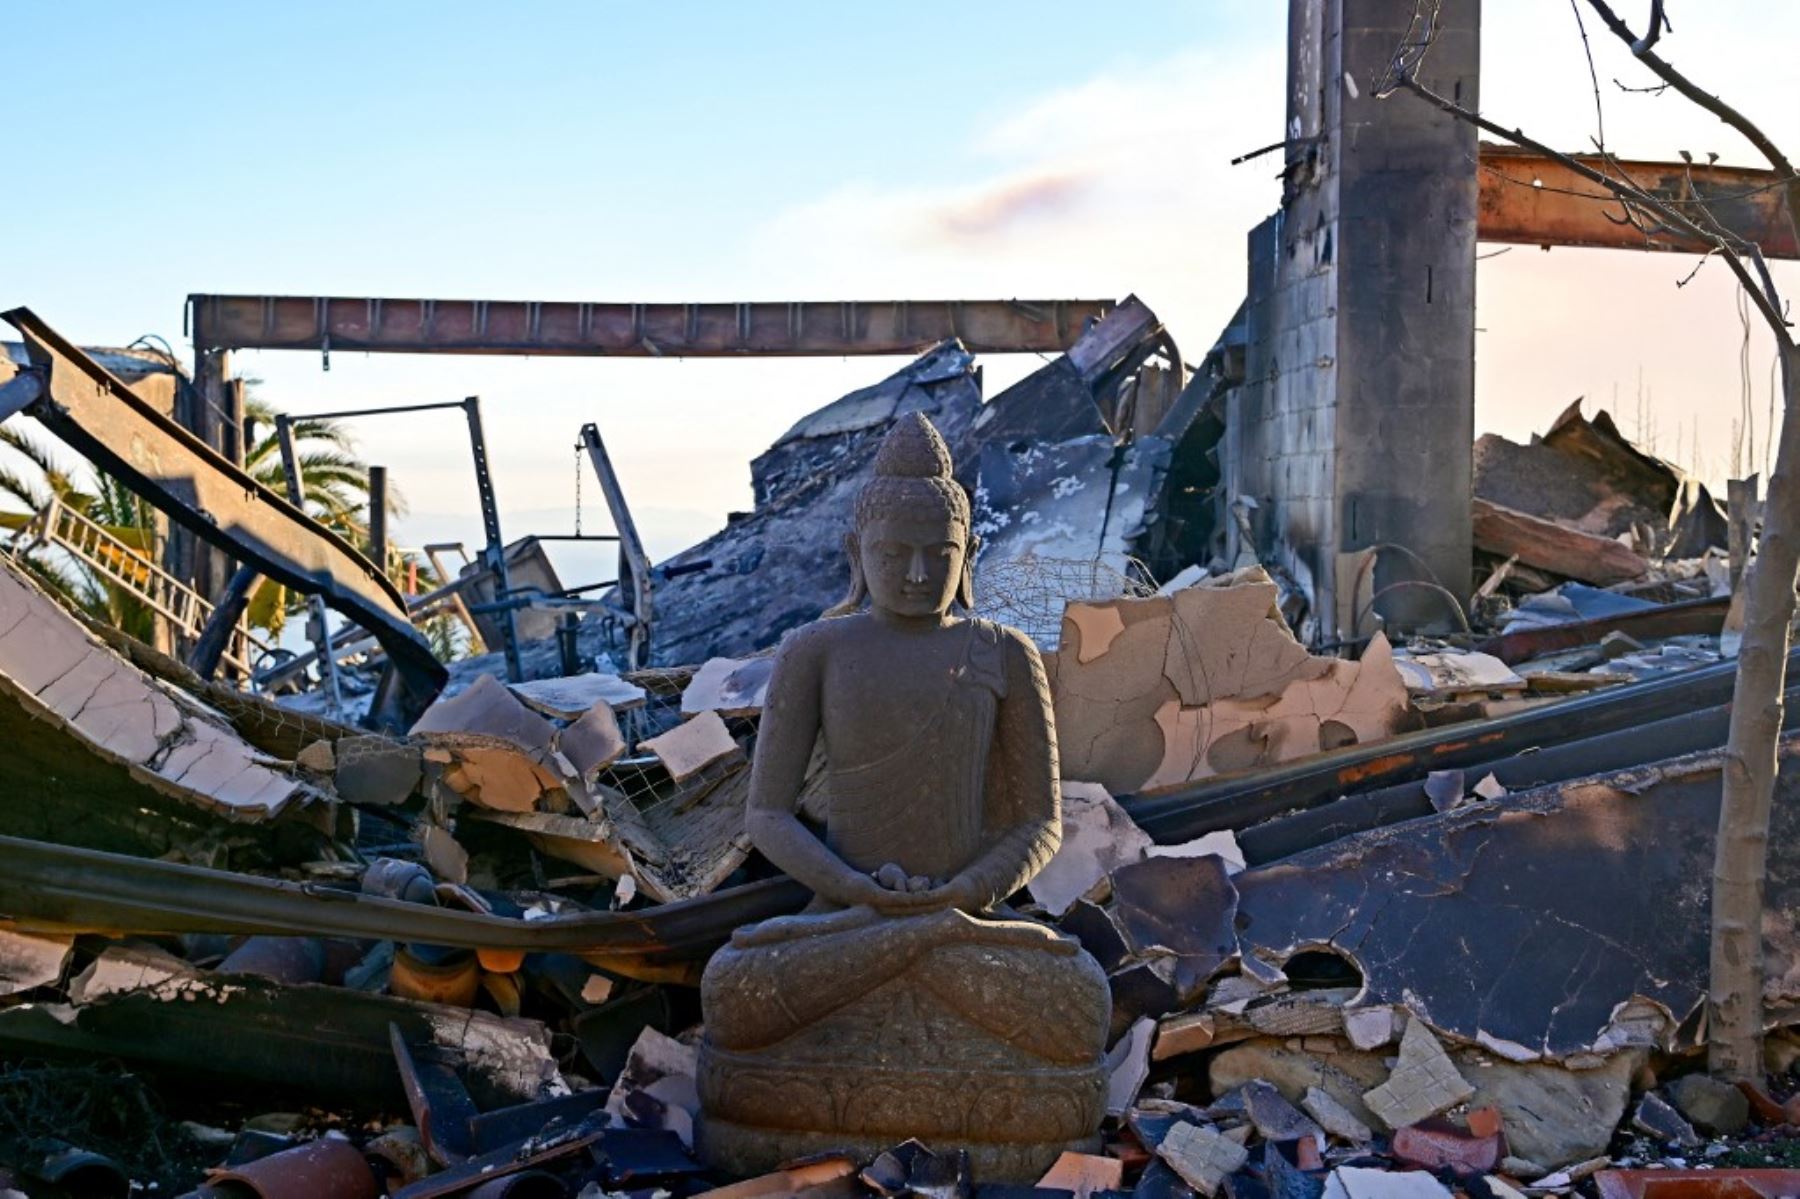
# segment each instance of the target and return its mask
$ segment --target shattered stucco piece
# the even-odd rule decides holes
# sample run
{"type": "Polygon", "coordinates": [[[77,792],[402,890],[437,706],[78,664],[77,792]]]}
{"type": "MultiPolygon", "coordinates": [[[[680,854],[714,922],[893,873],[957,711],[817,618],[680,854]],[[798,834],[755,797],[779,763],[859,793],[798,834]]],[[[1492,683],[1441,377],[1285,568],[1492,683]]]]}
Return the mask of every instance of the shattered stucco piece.
{"type": "MultiPolygon", "coordinates": [[[[1060,1155],[1047,1172],[1037,1182],[1037,1188],[1069,1192],[1076,1199],[1086,1199],[1098,1192],[1116,1191],[1122,1185],[1124,1164],[1120,1159],[1070,1151],[1060,1155]]],[[[909,1191],[913,1195],[921,1192],[909,1191]]]]}
{"type": "Polygon", "coordinates": [[[1364,1093],[1363,1099],[1370,1109],[1391,1127],[1397,1129],[1442,1113],[1474,1095],[1474,1088],[1463,1078],[1436,1038],[1420,1019],[1410,1019],[1401,1039],[1398,1058],[1387,1082],[1364,1093]]]}
{"type": "Polygon", "coordinates": [[[1299,1041],[1261,1037],[1225,1048],[1208,1061],[1208,1080],[1213,1092],[1219,1095],[1256,1078],[1272,1082],[1290,1102],[1299,1103],[1310,1088],[1322,1090],[1364,1124],[1380,1132],[1386,1129],[1362,1100],[1363,1093],[1383,1080],[1388,1072],[1380,1057],[1348,1049],[1338,1052],[1304,1049],[1299,1041]]]}
{"type": "Polygon", "coordinates": [[[347,802],[376,805],[393,805],[403,803],[414,794],[422,778],[422,751],[418,746],[380,735],[361,735],[340,738],[331,748],[334,761],[333,780],[339,796],[347,802]]]}
{"type": "Polygon", "coordinates": [[[239,736],[220,714],[183,691],[140,670],[103,642],[7,559],[0,560],[0,697],[57,727],[91,753],[127,768],[135,778],[161,793],[236,820],[257,821],[273,818],[291,805],[323,797],[325,793],[285,771],[239,736]]]}
{"type": "Polygon", "coordinates": [[[1445,651],[1396,656],[1395,665],[1410,692],[1416,695],[1442,698],[1470,693],[1520,692],[1526,688],[1526,681],[1501,660],[1487,653],[1445,651]]]}
{"type": "Polygon", "coordinates": [[[429,733],[429,746],[424,753],[425,763],[441,768],[440,777],[445,785],[475,806],[502,812],[530,812],[537,808],[546,795],[565,790],[564,781],[543,763],[553,760],[545,750],[544,756],[523,751],[510,741],[473,733],[429,733]]]}
{"type": "Polygon", "coordinates": [[[684,716],[693,716],[705,711],[716,711],[722,716],[751,716],[760,712],[765,702],[774,663],[772,654],[744,659],[716,657],[705,662],[682,692],[681,711],[684,716]]]}
{"type": "Polygon", "coordinates": [[[1173,1125],[1156,1150],[1156,1154],[1190,1186],[1204,1196],[1214,1195],[1227,1177],[1243,1167],[1248,1161],[1248,1151],[1240,1144],[1214,1127],[1183,1123],[1173,1125]]]}
{"type": "Polygon", "coordinates": [[[1325,1141],[1323,1129],[1288,1101],[1273,1084],[1265,1080],[1252,1080],[1235,1092],[1241,1102],[1243,1112],[1261,1137],[1268,1141],[1284,1142],[1311,1137],[1322,1151],[1325,1141]]]}
{"type": "Polygon", "coordinates": [[[0,928],[0,996],[12,995],[38,987],[53,984],[60,978],[73,946],[73,938],[22,934],[0,928]]]}
{"type": "Polygon", "coordinates": [[[1062,842],[1052,859],[1028,884],[1029,894],[1053,916],[1060,917],[1107,875],[1123,866],[1142,860],[1154,843],[1098,783],[1066,782],[1061,784],[1062,806],[1062,842]]]}
{"type": "Polygon", "coordinates": [[[693,1122],[700,1109],[696,1080],[697,1050],[651,1028],[645,1028],[634,1044],[625,1065],[609,1093],[604,1110],[622,1120],[629,1117],[635,1126],[667,1129],[675,1133],[690,1150],[693,1144],[693,1122]]]}
{"type": "Polygon", "coordinates": [[[653,753],[676,782],[682,782],[715,763],[740,753],[740,749],[718,712],[707,711],[658,736],[647,739],[639,744],[639,750],[653,753]]]}

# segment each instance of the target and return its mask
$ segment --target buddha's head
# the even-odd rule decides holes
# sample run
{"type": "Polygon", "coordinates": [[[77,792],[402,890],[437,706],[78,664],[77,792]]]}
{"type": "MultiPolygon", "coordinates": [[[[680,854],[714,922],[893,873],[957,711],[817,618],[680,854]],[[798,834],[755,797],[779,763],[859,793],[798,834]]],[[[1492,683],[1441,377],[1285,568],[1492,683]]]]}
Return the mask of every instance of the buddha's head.
{"type": "Polygon", "coordinates": [[[972,607],[970,568],[974,545],[968,496],[954,478],[948,446],[924,414],[910,413],[901,417],[887,434],[874,461],[874,476],[857,496],[853,531],[845,538],[852,571],[851,595],[832,612],[852,611],[866,594],[875,606],[905,617],[943,616],[955,600],[972,607]]]}

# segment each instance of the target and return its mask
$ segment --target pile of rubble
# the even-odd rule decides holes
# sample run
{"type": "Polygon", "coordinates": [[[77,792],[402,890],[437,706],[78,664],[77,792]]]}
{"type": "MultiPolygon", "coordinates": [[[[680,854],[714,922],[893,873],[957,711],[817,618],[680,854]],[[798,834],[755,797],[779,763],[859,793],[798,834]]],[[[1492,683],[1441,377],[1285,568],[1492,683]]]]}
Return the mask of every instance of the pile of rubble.
{"type": "MultiPolygon", "coordinates": [[[[19,1189],[125,1194],[128,1177],[171,1193],[345,1196],[651,1195],[1638,1195],[1695,1171],[1735,1194],[1794,1194],[1800,1013],[1799,739],[1784,741],[1767,887],[1769,1090],[1725,1087],[1700,1074],[1711,850],[1731,681],[1731,592],[1748,540],[1703,490],[1574,407],[1531,447],[1485,438],[1477,448],[1476,534],[1486,573],[1464,631],[1390,639],[1364,586],[1354,657],[1311,652],[1291,631],[1304,598],[1280,572],[1225,559],[1176,449],[1208,436],[1213,373],[1187,373],[1152,313],[1132,300],[1087,331],[1069,352],[986,404],[970,354],[953,342],[803,420],[753,464],[757,508],[671,564],[710,563],[659,583],[655,669],[614,672],[600,627],[577,632],[581,671],[563,676],[553,640],[525,647],[529,682],[502,683],[495,658],[459,664],[445,693],[401,736],[379,735],[221,685],[76,613],[0,558],[0,779],[31,802],[0,803],[0,1152],[19,1189]],[[709,1175],[693,1156],[699,969],[737,926],[800,909],[808,895],[751,849],[743,819],[774,644],[845,594],[839,547],[851,495],[894,419],[926,411],[967,465],[981,538],[976,606],[1039,638],[1052,690],[1063,770],[1063,848],[1013,905],[1078,940],[1106,971],[1114,1005],[1103,1143],[1067,1155],[1032,1189],[971,1180],[966,1162],[911,1142],[868,1160],[828,1154],[748,1182],[709,1175]],[[15,1100],[67,1057],[125,1063],[94,1092],[140,1095],[128,1126],[107,1103],[37,1121],[15,1100]]],[[[800,808],[820,818],[821,750],[800,808]]]]}

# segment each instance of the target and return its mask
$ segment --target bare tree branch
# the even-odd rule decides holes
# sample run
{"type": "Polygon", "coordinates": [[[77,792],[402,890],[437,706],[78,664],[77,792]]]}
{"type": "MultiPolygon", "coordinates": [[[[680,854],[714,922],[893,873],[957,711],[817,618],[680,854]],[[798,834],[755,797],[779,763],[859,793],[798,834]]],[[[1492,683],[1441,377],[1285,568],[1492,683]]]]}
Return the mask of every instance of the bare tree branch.
{"type": "MultiPolygon", "coordinates": [[[[1770,138],[1752,121],[1716,96],[1703,90],[1654,51],[1654,46],[1666,21],[1661,0],[1653,0],[1651,17],[1653,29],[1642,39],[1637,38],[1604,0],[1586,0],[1617,37],[1631,46],[1636,57],[1661,79],[1689,100],[1714,115],[1745,137],[1765,158],[1778,174],[1792,178],[1796,175],[1795,168],[1770,138]]],[[[1789,184],[1790,219],[1800,221],[1800,187],[1789,184]]]]}
{"type": "Polygon", "coordinates": [[[1791,344],[1785,317],[1759,285],[1730,245],[1721,243],[1717,237],[1683,214],[1663,204],[1654,196],[1594,169],[1567,154],[1556,151],[1516,129],[1509,130],[1421,85],[1409,70],[1400,74],[1396,60],[1396,72],[1390,79],[1390,91],[1395,88],[1410,91],[1448,114],[1472,124],[1484,131],[1555,161],[1577,174],[1605,188],[1620,198],[1656,214],[1660,221],[1696,239],[1713,245],[1747,291],[1780,341],[1791,344]]]}

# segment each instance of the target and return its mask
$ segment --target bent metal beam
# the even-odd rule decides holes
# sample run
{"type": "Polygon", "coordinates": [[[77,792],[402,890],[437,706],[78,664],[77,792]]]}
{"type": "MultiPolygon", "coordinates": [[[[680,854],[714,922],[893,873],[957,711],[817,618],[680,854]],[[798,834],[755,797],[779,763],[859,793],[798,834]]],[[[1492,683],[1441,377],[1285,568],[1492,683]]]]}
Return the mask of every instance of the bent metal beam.
{"type": "Polygon", "coordinates": [[[0,419],[22,409],[38,419],[62,440],[166,514],[227,555],[304,594],[322,596],[328,604],[375,635],[398,672],[401,694],[395,697],[395,716],[423,710],[441,688],[447,672],[409,620],[399,589],[350,544],[265,487],[171,419],[158,413],[126,386],[27,309],[17,308],[0,315],[21,332],[31,364],[5,387],[10,402],[0,405],[0,419]]]}
{"type": "Polygon", "coordinates": [[[269,349],[566,356],[701,357],[912,355],[946,338],[957,336],[972,353],[1064,352],[1087,326],[1113,306],[1112,300],[1039,300],[691,303],[613,303],[192,294],[188,298],[195,350],[269,349]]]}

